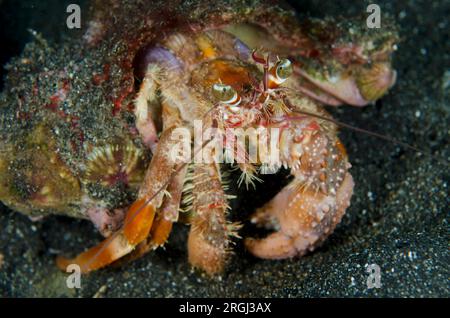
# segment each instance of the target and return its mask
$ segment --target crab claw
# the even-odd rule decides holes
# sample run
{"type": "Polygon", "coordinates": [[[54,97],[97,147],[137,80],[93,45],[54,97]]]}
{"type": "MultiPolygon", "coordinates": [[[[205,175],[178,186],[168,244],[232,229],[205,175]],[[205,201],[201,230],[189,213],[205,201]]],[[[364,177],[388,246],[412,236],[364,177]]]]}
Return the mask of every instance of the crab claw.
{"type": "Polygon", "coordinates": [[[321,130],[316,120],[308,121],[304,120],[297,123],[292,133],[294,137],[282,143],[282,159],[287,161],[294,179],[270,201],[256,211],[251,220],[255,224],[277,230],[266,238],[260,239],[247,239],[244,243],[250,252],[259,258],[279,259],[297,256],[301,256],[315,248],[329,236],[340,221],[350,203],[354,184],[351,176],[348,171],[349,165],[345,149],[338,139],[331,138],[321,130]]]}
{"type": "Polygon", "coordinates": [[[263,239],[246,239],[245,244],[248,250],[254,255],[260,258],[275,259],[280,259],[303,255],[318,246],[334,229],[341,219],[350,203],[353,187],[353,181],[351,176],[348,172],[335,196],[324,194],[311,189],[305,191],[287,186],[274,198],[254,214],[251,222],[267,225],[274,225],[280,229],[263,239]]]}
{"type": "Polygon", "coordinates": [[[155,214],[155,207],[151,204],[146,204],[145,199],[139,199],[129,208],[124,223],[123,229],[97,245],[80,254],[76,257],[72,259],[65,258],[61,256],[57,256],[57,267],[64,271],[70,264],[77,264],[80,268],[82,273],[86,273],[103,267],[112,263],[132,251],[136,245],[146,239],[152,227],[155,214]]]}

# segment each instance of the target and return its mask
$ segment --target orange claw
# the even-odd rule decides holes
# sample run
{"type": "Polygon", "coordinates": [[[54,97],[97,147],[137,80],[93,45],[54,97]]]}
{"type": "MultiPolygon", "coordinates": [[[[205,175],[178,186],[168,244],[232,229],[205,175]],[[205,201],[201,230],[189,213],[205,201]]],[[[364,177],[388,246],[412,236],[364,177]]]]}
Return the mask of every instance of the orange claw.
{"type": "Polygon", "coordinates": [[[82,273],[87,273],[91,271],[96,270],[110,264],[115,261],[131,252],[138,244],[146,239],[152,226],[155,215],[155,208],[152,203],[147,204],[145,197],[135,201],[131,206],[128,211],[125,219],[123,228],[102,242],[72,259],[68,259],[58,255],[56,262],[59,269],[65,271],[70,264],[75,264],[79,265],[82,273]]]}
{"type": "Polygon", "coordinates": [[[157,219],[156,219],[151,231],[151,240],[152,246],[157,247],[163,245],[167,240],[171,232],[172,226],[173,223],[162,216],[157,219]]]}
{"type": "Polygon", "coordinates": [[[162,216],[157,216],[154,221],[151,229],[150,234],[146,239],[137,245],[133,251],[118,261],[113,265],[120,265],[134,260],[139,258],[143,255],[147,253],[151,250],[161,246],[166,242],[170,234],[172,227],[173,222],[167,220],[162,216]]]}

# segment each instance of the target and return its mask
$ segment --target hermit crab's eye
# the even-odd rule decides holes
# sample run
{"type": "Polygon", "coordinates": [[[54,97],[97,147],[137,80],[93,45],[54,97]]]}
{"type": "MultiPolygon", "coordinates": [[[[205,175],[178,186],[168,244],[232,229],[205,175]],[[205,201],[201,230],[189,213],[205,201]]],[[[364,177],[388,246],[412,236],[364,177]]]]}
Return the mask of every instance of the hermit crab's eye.
{"type": "Polygon", "coordinates": [[[277,62],[276,72],[276,75],[279,80],[285,80],[292,74],[293,70],[291,61],[288,59],[283,59],[277,62]]]}
{"type": "Polygon", "coordinates": [[[212,90],[213,96],[219,101],[227,104],[234,103],[237,99],[238,98],[237,93],[231,86],[219,83],[213,85],[212,90]]]}

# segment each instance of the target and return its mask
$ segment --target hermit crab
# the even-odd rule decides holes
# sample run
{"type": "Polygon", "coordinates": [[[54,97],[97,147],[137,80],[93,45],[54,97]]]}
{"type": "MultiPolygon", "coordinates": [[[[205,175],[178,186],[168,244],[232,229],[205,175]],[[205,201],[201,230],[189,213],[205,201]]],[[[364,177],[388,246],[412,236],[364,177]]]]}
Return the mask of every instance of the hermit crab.
{"type": "Polygon", "coordinates": [[[191,225],[187,243],[190,264],[210,274],[222,273],[229,257],[232,237],[237,238],[241,224],[230,223],[227,219],[230,197],[223,188],[226,181],[222,168],[228,163],[240,170],[242,184],[258,183],[258,173],[272,173],[282,166],[290,171],[293,180],[267,203],[253,214],[251,222],[272,230],[272,234],[262,239],[245,238],[245,245],[250,253],[260,258],[277,259],[300,256],[320,245],[332,232],[349,206],[353,188],[346,151],[337,136],[337,127],[323,106],[345,104],[364,106],[381,97],[396,82],[390,59],[397,40],[396,29],[386,22],[381,29],[367,29],[364,19],[345,20],[300,18],[286,4],[269,1],[219,1],[212,7],[208,1],[93,1],[84,31],[56,49],[38,35],[8,67],[9,72],[0,101],[0,200],[13,209],[36,218],[50,214],[61,214],[91,220],[105,237],[104,241],[73,258],[58,257],[57,264],[62,270],[71,264],[78,264],[83,272],[97,270],[125,257],[134,258],[165,244],[174,223],[181,217],[191,225]],[[213,129],[215,133],[199,142],[195,138],[197,122],[202,130],[213,129]],[[253,136],[244,136],[243,143],[232,143],[251,129],[253,136]],[[260,149],[276,149],[276,157],[260,149]],[[250,149],[258,149],[252,161],[250,149]],[[216,145],[223,145],[223,152],[218,151],[216,145]]]}

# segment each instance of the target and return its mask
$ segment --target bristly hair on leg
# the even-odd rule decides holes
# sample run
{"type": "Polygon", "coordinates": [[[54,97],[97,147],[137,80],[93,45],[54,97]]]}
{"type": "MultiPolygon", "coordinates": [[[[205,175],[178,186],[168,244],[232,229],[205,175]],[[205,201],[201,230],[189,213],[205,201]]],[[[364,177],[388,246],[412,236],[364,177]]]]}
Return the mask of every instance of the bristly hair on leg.
{"type": "Polygon", "coordinates": [[[238,163],[238,168],[241,172],[241,174],[238,180],[238,185],[240,187],[244,181],[245,183],[247,191],[249,187],[249,185],[252,185],[254,189],[255,187],[256,189],[255,181],[263,183],[263,180],[256,175],[256,168],[254,165],[246,163],[238,163]]]}
{"type": "Polygon", "coordinates": [[[185,213],[191,212],[192,210],[193,194],[194,183],[193,185],[193,164],[191,163],[192,164],[188,164],[186,175],[184,182],[182,196],[182,201],[180,207],[180,212],[185,213]]]}

